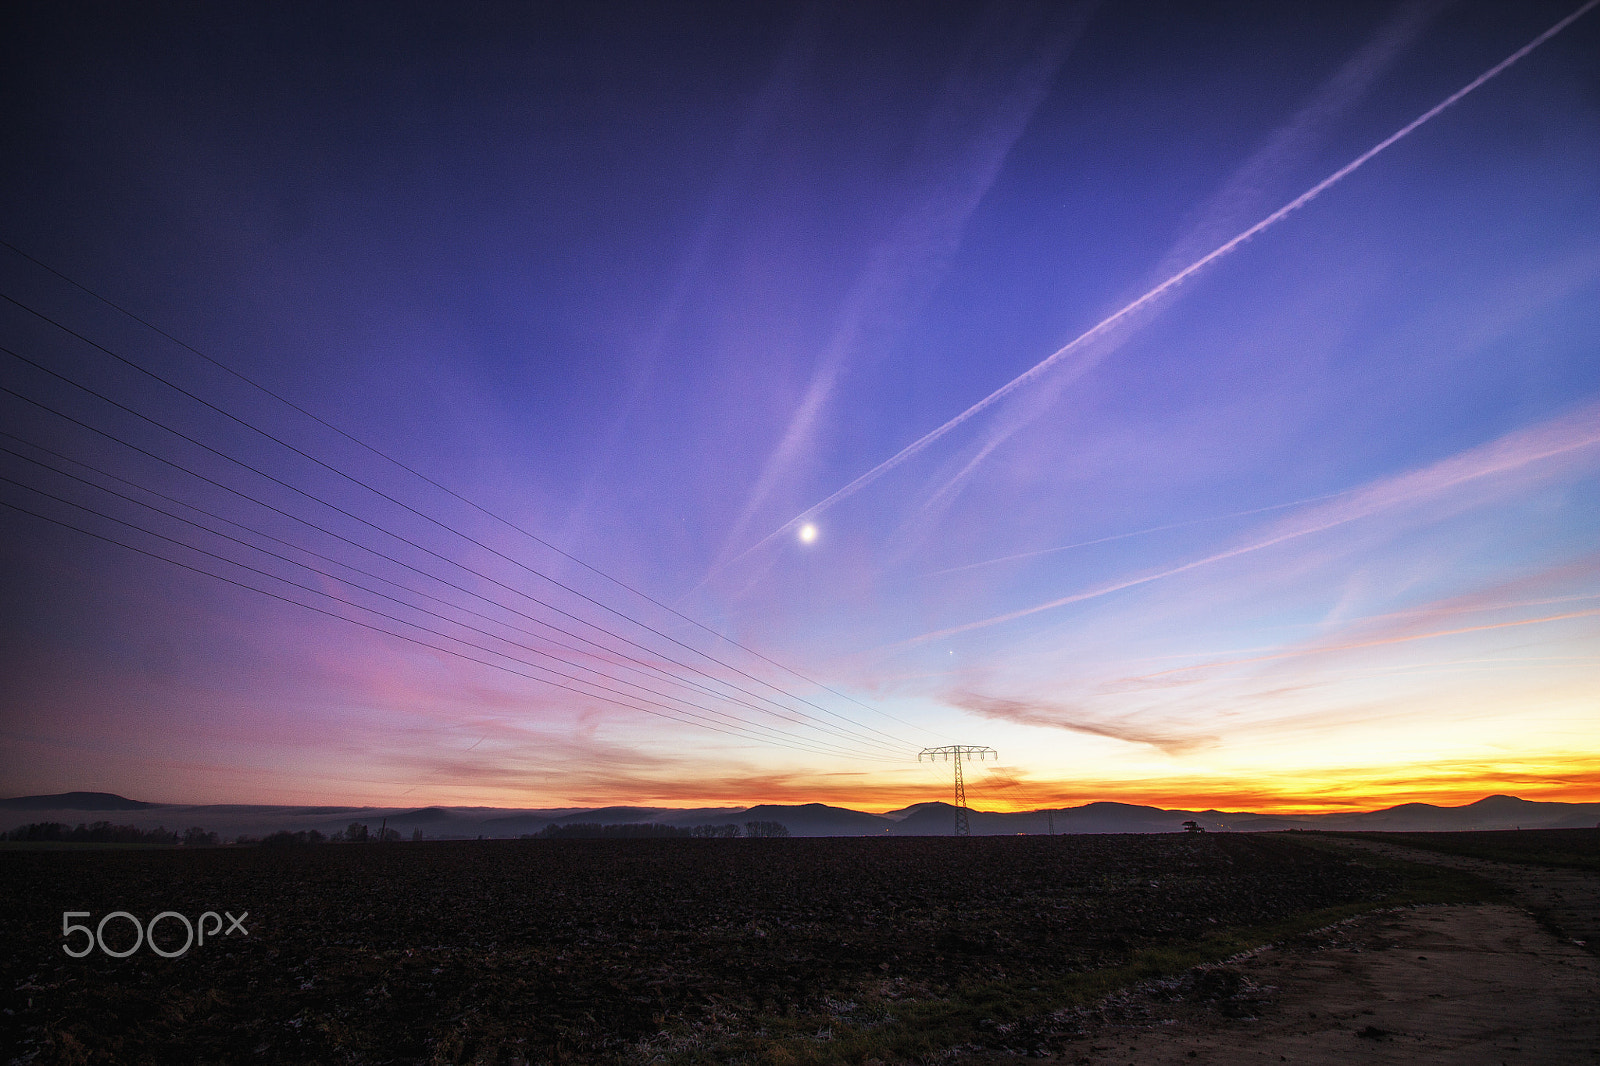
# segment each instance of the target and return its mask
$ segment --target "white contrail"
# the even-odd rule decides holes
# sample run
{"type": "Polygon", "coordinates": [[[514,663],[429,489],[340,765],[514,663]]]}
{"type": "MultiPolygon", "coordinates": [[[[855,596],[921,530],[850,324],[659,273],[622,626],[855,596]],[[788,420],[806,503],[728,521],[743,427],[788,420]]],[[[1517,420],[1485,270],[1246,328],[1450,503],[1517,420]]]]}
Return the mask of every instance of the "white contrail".
{"type": "Polygon", "coordinates": [[[929,297],[954,257],[970,219],[1001,172],[1012,149],[1026,129],[1094,12],[1095,4],[1084,4],[1067,12],[1042,38],[1035,26],[990,27],[972,42],[974,56],[1020,46],[1027,49],[1026,61],[996,93],[979,91],[988,79],[960,64],[946,76],[942,102],[929,113],[921,156],[935,175],[900,217],[891,233],[877,246],[845,302],[831,338],[818,359],[802,401],[792,413],[786,431],[764,465],[710,572],[733,553],[769,496],[808,449],[849,362],[873,331],[929,297]],[[940,145],[947,137],[955,142],[952,149],[940,145]]]}
{"type": "Polygon", "coordinates": [[[1335,498],[1353,490],[1344,490],[1249,510],[1205,517],[1117,534],[1085,541],[985,560],[929,572],[923,576],[933,577],[996,565],[1154,533],[1270,512],[1335,498]]]}
{"type": "Polygon", "coordinates": [[[1339,495],[1339,500],[1292,517],[1234,546],[1166,569],[1136,575],[1029,607],[913,637],[879,650],[896,651],[1096,598],[1177,575],[1340,526],[1397,507],[1405,506],[1461,485],[1501,475],[1544,461],[1600,445],[1600,402],[1591,402],[1578,410],[1504,436],[1416,470],[1385,477],[1339,495]]]}
{"type": "Polygon", "coordinates": [[[857,493],[972,418],[1048,372],[1056,364],[1215,261],[1282,220],[1520,60],[1600,4],[1600,0],[1591,0],[1427,111],[1291,201],[1113,313],[1017,377],[778,528],[725,564],[729,566],[807,521],[813,520],[833,505],[857,493]]]}
{"type": "MultiPolygon", "coordinates": [[[[1361,98],[1449,0],[1405,0],[1366,43],[1314,93],[1309,102],[1267,140],[1201,207],[1194,223],[1152,270],[1152,279],[1164,278],[1248,222],[1260,211],[1261,190],[1271,186],[1292,167],[1305,162],[1323,130],[1361,98]]],[[[1063,390],[1111,356],[1136,332],[1130,327],[1103,344],[1080,350],[1069,366],[1057,367],[1051,387],[1036,389],[1028,404],[991,423],[987,438],[966,465],[927,498],[916,519],[933,523],[964,489],[991,454],[1048,411],[1063,390]]],[[[912,537],[901,537],[903,544],[913,544],[912,537]]],[[[1123,326],[1133,327],[1133,320],[1124,320],[1123,326]]]]}

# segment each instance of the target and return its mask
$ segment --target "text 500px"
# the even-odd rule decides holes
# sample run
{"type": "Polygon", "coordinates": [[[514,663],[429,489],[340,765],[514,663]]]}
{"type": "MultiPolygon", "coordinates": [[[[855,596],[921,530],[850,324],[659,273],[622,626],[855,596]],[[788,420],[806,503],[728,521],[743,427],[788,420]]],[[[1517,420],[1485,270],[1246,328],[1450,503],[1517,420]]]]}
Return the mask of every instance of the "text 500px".
{"type": "MultiPolygon", "coordinates": [[[[71,957],[80,958],[90,954],[97,947],[108,956],[119,958],[130,956],[146,943],[154,953],[167,958],[176,958],[183,955],[195,944],[203,945],[208,936],[215,939],[218,933],[228,937],[237,933],[248,936],[248,930],[243,923],[248,911],[236,917],[229,912],[206,911],[200,915],[197,923],[191,923],[187,917],[175,911],[161,911],[143,925],[130,912],[118,910],[105,914],[92,931],[88,925],[73,923],[74,918],[91,918],[91,912],[63,912],[63,938],[69,942],[62,945],[63,951],[71,957]],[[105,935],[107,927],[115,919],[121,919],[133,928],[133,943],[119,950],[107,945],[105,935]],[[166,941],[175,939],[177,926],[182,925],[184,939],[180,947],[164,947],[157,943],[156,929],[164,921],[168,922],[172,932],[163,936],[166,941]],[[75,949],[71,941],[76,933],[83,933],[85,941],[81,949],[75,949]],[[224,930],[223,915],[227,918],[228,924],[224,930]]],[[[114,932],[120,932],[119,926],[112,926],[114,932]]],[[[126,937],[116,936],[118,942],[126,937]]]]}

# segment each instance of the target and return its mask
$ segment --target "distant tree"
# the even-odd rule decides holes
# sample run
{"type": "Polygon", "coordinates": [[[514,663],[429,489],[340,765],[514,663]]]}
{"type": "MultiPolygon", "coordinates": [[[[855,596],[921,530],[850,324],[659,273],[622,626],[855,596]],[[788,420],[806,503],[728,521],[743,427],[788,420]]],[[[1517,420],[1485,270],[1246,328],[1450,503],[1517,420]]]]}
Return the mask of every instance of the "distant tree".
{"type": "Polygon", "coordinates": [[[610,830],[618,830],[614,835],[629,838],[673,838],[691,836],[692,830],[659,823],[638,823],[605,827],[608,831],[605,835],[609,836],[613,835],[610,830]]]}
{"type": "Polygon", "coordinates": [[[1203,833],[1205,830],[1196,820],[1187,820],[1181,824],[1186,833],[1203,833]]]}
{"type": "Polygon", "coordinates": [[[412,837],[411,838],[413,842],[419,842],[423,840],[423,834],[421,828],[415,828],[412,833],[412,837]]]}
{"type": "Polygon", "coordinates": [[[750,821],[745,824],[745,836],[753,838],[772,838],[789,837],[790,833],[786,826],[774,821],[750,821]]]}
{"type": "Polygon", "coordinates": [[[603,828],[599,823],[573,823],[564,825],[552,823],[542,828],[536,836],[547,839],[568,838],[599,837],[603,828]]]}
{"type": "Polygon", "coordinates": [[[344,831],[344,839],[349,842],[356,843],[364,843],[369,841],[368,827],[364,824],[353,822],[344,831]]]}
{"type": "Polygon", "coordinates": [[[576,823],[561,825],[552,823],[544,827],[535,837],[547,839],[602,838],[612,839],[669,838],[694,835],[694,831],[663,824],[647,823],[630,823],[607,825],[595,823],[576,823]]]}
{"type": "Polygon", "coordinates": [[[3,834],[3,839],[15,841],[49,842],[140,844],[168,845],[178,843],[178,835],[159,826],[150,830],[142,830],[130,825],[115,825],[107,820],[88,824],[81,823],[70,829],[63,823],[32,823],[3,834]]]}
{"type": "Polygon", "coordinates": [[[69,829],[66,824],[57,822],[48,823],[31,823],[14,829],[5,834],[5,839],[9,841],[26,842],[37,842],[60,841],[66,839],[69,829]]]}
{"type": "Polygon", "coordinates": [[[203,827],[192,826],[185,830],[182,836],[182,843],[188,847],[195,847],[216,846],[219,842],[218,834],[211,832],[207,832],[203,827]]]}
{"type": "Polygon", "coordinates": [[[273,833],[261,840],[261,845],[266,847],[303,846],[323,843],[327,840],[326,836],[315,829],[309,830],[294,831],[284,830],[273,833]]]}
{"type": "Polygon", "coordinates": [[[118,826],[103,820],[86,825],[80,823],[73,831],[69,839],[78,842],[103,843],[133,843],[140,842],[141,832],[133,826],[118,826]]]}
{"type": "Polygon", "coordinates": [[[727,824],[723,825],[703,825],[694,827],[690,832],[692,836],[700,838],[737,838],[741,836],[741,831],[737,824],[727,824]]]}
{"type": "Polygon", "coordinates": [[[402,839],[400,831],[396,829],[386,827],[381,830],[379,835],[376,839],[380,842],[397,842],[402,839]]]}

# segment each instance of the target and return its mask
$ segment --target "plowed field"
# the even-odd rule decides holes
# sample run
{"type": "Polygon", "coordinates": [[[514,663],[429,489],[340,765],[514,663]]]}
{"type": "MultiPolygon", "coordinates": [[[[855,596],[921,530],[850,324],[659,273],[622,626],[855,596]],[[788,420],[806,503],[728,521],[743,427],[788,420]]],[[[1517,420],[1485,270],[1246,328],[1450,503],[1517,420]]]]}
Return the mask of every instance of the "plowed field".
{"type": "MultiPolygon", "coordinates": [[[[1314,848],[1289,833],[944,839],[614,840],[510,841],[254,848],[0,852],[3,1061],[140,1063],[379,1062],[918,1061],[954,1047],[1048,1051],[1056,1035],[1044,1021],[1064,1005],[1141,978],[1219,957],[1271,934],[1416,895],[1416,869],[1314,848]],[[112,910],[147,921],[158,913],[247,912],[247,934],[213,935],[178,958],[160,957],[146,944],[126,957],[68,957],[87,937],[62,938],[63,911],[92,926],[112,910]]],[[[131,923],[119,917],[104,928],[105,945],[116,952],[135,942],[131,923]]],[[[173,952],[184,940],[181,922],[164,920],[156,944],[173,952]]]]}

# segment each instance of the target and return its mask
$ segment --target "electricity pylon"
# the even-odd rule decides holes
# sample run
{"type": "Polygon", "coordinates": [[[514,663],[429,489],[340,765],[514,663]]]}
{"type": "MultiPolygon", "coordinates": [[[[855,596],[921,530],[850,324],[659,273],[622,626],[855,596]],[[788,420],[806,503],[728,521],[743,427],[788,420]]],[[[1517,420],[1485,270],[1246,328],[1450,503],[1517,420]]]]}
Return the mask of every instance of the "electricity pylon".
{"type": "Polygon", "coordinates": [[[993,749],[985,746],[949,745],[941,747],[923,749],[918,756],[919,763],[925,755],[931,760],[941,756],[954,762],[955,812],[955,823],[954,836],[966,837],[970,834],[962,767],[963,757],[977,756],[981,761],[989,754],[995,754],[998,762],[998,753],[993,749]]]}

